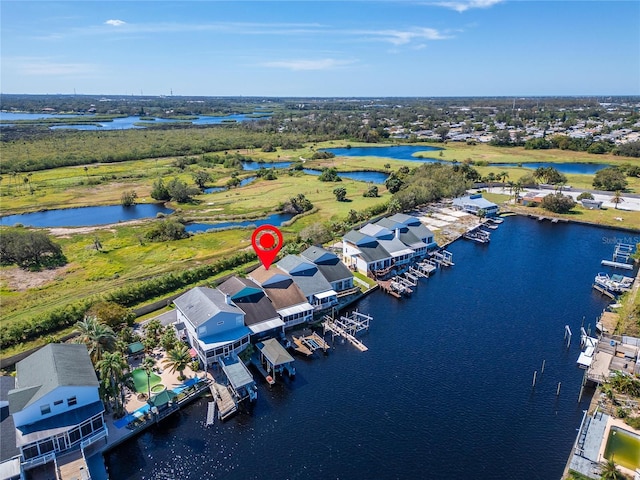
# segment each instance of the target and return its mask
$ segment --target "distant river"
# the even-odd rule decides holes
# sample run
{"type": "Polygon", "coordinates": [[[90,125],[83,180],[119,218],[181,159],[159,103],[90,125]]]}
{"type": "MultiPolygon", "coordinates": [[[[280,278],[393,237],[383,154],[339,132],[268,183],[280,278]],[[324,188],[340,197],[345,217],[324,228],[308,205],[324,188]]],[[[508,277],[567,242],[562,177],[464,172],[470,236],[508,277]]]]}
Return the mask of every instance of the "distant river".
{"type": "Polygon", "coordinates": [[[297,378],[270,388],[260,379],[258,399],[252,414],[243,414],[206,428],[207,399],[201,400],[106,455],[111,478],[120,480],[209,479],[241,480],[252,479],[546,479],[560,478],[589,398],[577,401],[583,371],[576,366],[579,349],[579,329],[583,318],[591,327],[608,302],[590,288],[603,258],[611,258],[616,237],[625,236],[612,230],[578,225],[547,223],[511,216],[494,232],[488,246],[460,239],[449,247],[456,265],[422,281],[412,298],[399,301],[378,291],[358,302],[359,310],[374,316],[370,332],[361,338],[370,349],[363,353],[337,339],[330,355],[307,359],[296,356],[297,378]],[[567,323],[575,334],[569,350],[562,336],[567,323]],[[536,389],[530,388],[534,370],[539,371],[536,389]],[[557,382],[562,382],[560,397],[556,397],[557,382]],[[547,361],[544,374],[539,375],[543,359],[547,361]]]}
{"type": "MultiPolygon", "coordinates": [[[[240,122],[256,120],[265,116],[258,117],[241,114],[234,114],[223,116],[200,116],[192,120],[187,120],[160,118],[149,119],[148,117],[132,116],[117,118],[107,122],[103,121],[96,124],[79,124],[75,125],[71,124],[55,125],[50,126],[50,129],[98,130],[114,130],[143,128],[164,123],[185,123],[198,125],[217,124],[232,122],[240,122]]],[[[0,120],[6,121],[15,120],[33,120],[51,118],[72,118],[77,117],[87,120],[91,120],[91,115],[63,114],[37,114],[5,112],[0,112],[0,120]]],[[[12,124],[2,124],[1,126],[9,126],[12,124]]]]}
{"type": "MultiPolygon", "coordinates": [[[[341,148],[330,148],[321,150],[333,153],[337,156],[371,156],[387,158],[399,160],[406,160],[425,163],[440,163],[453,164],[450,162],[445,162],[436,158],[419,157],[414,155],[420,153],[443,150],[443,148],[427,146],[415,146],[402,145],[398,146],[363,147],[341,148]]],[[[552,167],[564,174],[587,174],[591,175],[604,168],[610,165],[599,163],[561,163],[539,162],[537,163],[495,163],[489,165],[497,168],[520,167],[534,169],[541,167],[552,167]]]]}

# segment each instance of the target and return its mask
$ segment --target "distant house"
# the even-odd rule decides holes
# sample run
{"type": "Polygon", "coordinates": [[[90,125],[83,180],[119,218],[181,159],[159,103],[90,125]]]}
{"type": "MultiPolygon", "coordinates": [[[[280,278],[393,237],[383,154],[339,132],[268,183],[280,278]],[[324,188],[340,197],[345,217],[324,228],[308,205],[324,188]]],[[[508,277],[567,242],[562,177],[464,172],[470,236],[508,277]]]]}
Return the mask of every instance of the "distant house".
{"type": "Polygon", "coordinates": [[[106,437],[108,432],[104,420],[104,407],[99,395],[99,383],[85,345],[79,344],[49,344],[16,364],[15,388],[8,392],[9,412],[12,416],[15,425],[16,443],[21,455],[22,467],[26,469],[55,460],[57,456],[75,448],[85,448],[95,442],[106,437]]]}
{"type": "Polygon", "coordinates": [[[248,278],[241,278],[233,276],[219,286],[219,290],[230,297],[234,304],[240,308],[245,314],[244,323],[251,331],[251,339],[252,343],[258,340],[271,337],[275,337],[284,332],[284,322],[278,314],[272,303],[261,287],[248,278]]]}
{"type": "Polygon", "coordinates": [[[173,302],[177,310],[177,321],[184,324],[189,343],[196,351],[200,362],[207,368],[222,358],[241,352],[249,343],[251,331],[244,323],[245,313],[232,301],[230,297],[219,290],[207,287],[196,287],[177,298],[173,302]]]}
{"type": "Polygon", "coordinates": [[[277,268],[290,275],[295,283],[296,283],[316,312],[328,309],[332,307],[338,303],[337,293],[315,264],[299,256],[291,255],[287,255],[276,264],[277,268]]]}
{"type": "Polygon", "coordinates": [[[520,200],[520,202],[523,206],[536,205],[541,203],[545,196],[549,194],[548,192],[529,191],[524,194],[520,200]]]}
{"type": "Polygon", "coordinates": [[[332,289],[339,293],[351,290],[354,286],[353,274],[336,254],[318,246],[312,246],[301,252],[300,256],[310,261],[316,265],[324,277],[328,280],[331,285],[332,289]]]}
{"type": "Polygon", "coordinates": [[[581,203],[584,208],[591,209],[601,209],[602,207],[603,202],[602,201],[598,201],[591,199],[584,199],[580,201],[582,202],[581,203]]]}
{"type": "Polygon", "coordinates": [[[498,211],[498,205],[489,201],[482,197],[482,194],[474,194],[456,198],[453,201],[453,206],[466,212],[478,215],[482,212],[484,212],[484,216],[488,217],[497,215],[498,211]]]}
{"type": "Polygon", "coordinates": [[[250,278],[259,285],[260,285],[271,301],[278,314],[284,323],[286,328],[290,328],[300,324],[312,321],[313,317],[314,307],[308,301],[306,297],[290,275],[277,268],[271,268],[267,271],[262,265],[249,274],[250,278]]]}

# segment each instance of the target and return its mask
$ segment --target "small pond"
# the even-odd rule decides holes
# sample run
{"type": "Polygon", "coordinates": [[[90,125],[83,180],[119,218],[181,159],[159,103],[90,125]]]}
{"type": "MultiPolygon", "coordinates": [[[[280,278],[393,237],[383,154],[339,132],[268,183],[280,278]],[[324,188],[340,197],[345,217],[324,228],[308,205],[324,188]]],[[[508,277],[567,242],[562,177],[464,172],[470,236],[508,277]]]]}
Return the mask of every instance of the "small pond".
{"type": "MultiPolygon", "coordinates": [[[[371,171],[349,171],[345,172],[338,172],[338,176],[342,178],[347,178],[353,180],[372,183],[378,184],[382,184],[386,181],[389,176],[389,174],[383,172],[371,171]]],[[[304,173],[311,175],[319,176],[322,172],[319,170],[311,169],[303,169],[304,173]]]]}
{"type": "MultiPolygon", "coordinates": [[[[225,186],[219,186],[215,187],[211,187],[204,189],[203,193],[207,194],[219,192],[223,191],[227,191],[229,189],[225,186]]],[[[238,187],[242,187],[247,185],[251,183],[257,179],[257,177],[253,176],[242,179],[238,187]]]]}
{"type": "Polygon", "coordinates": [[[242,162],[243,170],[248,171],[256,171],[262,168],[269,169],[274,168],[278,169],[287,168],[293,164],[293,162],[285,161],[280,162],[273,162],[269,163],[265,162],[242,162]]]}
{"type": "Polygon", "coordinates": [[[296,215],[289,213],[276,213],[265,218],[240,221],[234,221],[211,223],[194,223],[186,225],[186,230],[191,233],[200,232],[205,232],[209,230],[212,230],[228,228],[239,228],[243,227],[256,226],[256,227],[267,224],[278,226],[294,217],[296,215]]]}
{"type": "Polygon", "coordinates": [[[124,207],[120,205],[83,207],[64,209],[57,209],[0,217],[0,225],[7,226],[13,226],[17,224],[33,227],[77,227],[110,224],[139,219],[155,217],[158,213],[169,214],[174,211],[160,204],[139,204],[129,207],[124,207]]]}

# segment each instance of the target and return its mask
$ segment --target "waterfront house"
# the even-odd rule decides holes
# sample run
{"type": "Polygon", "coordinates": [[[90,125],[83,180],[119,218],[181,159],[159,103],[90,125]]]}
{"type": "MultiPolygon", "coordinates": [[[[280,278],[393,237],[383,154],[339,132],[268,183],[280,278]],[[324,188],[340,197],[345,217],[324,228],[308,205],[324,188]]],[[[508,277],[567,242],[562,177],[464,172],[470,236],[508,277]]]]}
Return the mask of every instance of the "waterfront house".
{"type": "Polygon", "coordinates": [[[291,276],[293,280],[298,286],[314,309],[315,312],[326,310],[332,307],[338,303],[337,293],[315,264],[296,255],[287,255],[276,264],[278,268],[291,276]]]}
{"type": "Polygon", "coordinates": [[[484,216],[489,217],[497,215],[498,211],[498,205],[483,198],[482,194],[478,193],[453,199],[453,206],[461,210],[475,215],[479,215],[484,211],[484,216]]]}
{"type": "Polygon", "coordinates": [[[328,280],[332,288],[339,294],[352,292],[354,287],[353,273],[347,267],[336,254],[318,246],[311,246],[301,253],[300,256],[308,260],[316,265],[324,277],[328,280]]]}
{"type": "Polygon", "coordinates": [[[245,313],[232,301],[230,297],[219,290],[207,287],[195,287],[174,300],[177,312],[177,322],[184,324],[189,343],[196,351],[201,364],[207,368],[223,357],[238,353],[245,349],[249,343],[251,331],[244,323],[245,313]]]}
{"type": "Polygon", "coordinates": [[[261,286],[271,301],[278,314],[285,324],[285,328],[290,328],[300,324],[310,322],[313,317],[314,308],[308,301],[304,294],[293,280],[293,278],[278,268],[265,269],[263,265],[249,273],[249,278],[261,286]]]}
{"type": "Polygon", "coordinates": [[[382,247],[376,238],[356,230],[352,230],[343,236],[343,260],[347,266],[365,275],[373,275],[389,270],[392,264],[392,255],[382,247]]]}
{"type": "MultiPolygon", "coordinates": [[[[391,256],[391,265],[397,270],[401,270],[412,261],[414,251],[400,240],[400,227],[392,230],[383,226],[379,223],[374,224],[368,223],[359,230],[360,233],[375,238],[380,246],[391,256]]],[[[424,246],[426,250],[426,243],[424,246]]]]}
{"type": "Polygon", "coordinates": [[[251,330],[251,342],[254,343],[258,340],[271,337],[277,337],[284,332],[284,322],[280,317],[269,299],[262,288],[250,279],[233,276],[219,286],[219,290],[230,297],[233,302],[237,306],[245,313],[244,322],[247,327],[251,330]]]}
{"type": "Polygon", "coordinates": [[[428,228],[416,217],[401,213],[397,213],[389,217],[382,218],[375,223],[391,230],[399,232],[399,237],[402,242],[414,251],[414,259],[420,259],[425,257],[427,252],[439,247],[435,241],[434,233],[428,228]]]}
{"type": "Polygon", "coordinates": [[[12,416],[15,427],[16,446],[19,450],[23,469],[27,469],[54,461],[59,456],[71,450],[82,450],[100,439],[106,438],[108,432],[104,420],[104,406],[99,395],[99,383],[88,353],[86,346],[82,344],[49,344],[29,356],[16,364],[15,388],[8,392],[9,412],[12,416]]]}

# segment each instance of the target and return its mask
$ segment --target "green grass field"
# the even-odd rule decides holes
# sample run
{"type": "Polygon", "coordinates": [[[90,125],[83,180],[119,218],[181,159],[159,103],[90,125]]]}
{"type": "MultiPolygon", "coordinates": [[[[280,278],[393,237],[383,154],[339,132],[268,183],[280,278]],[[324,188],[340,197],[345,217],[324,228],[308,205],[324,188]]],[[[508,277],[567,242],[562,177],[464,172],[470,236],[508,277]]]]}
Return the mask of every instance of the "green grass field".
{"type": "MultiPolygon", "coordinates": [[[[93,229],[58,230],[55,234],[70,264],[54,272],[47,281],[30,285],[39,273],[19,272],[21,278],[17,283],[11,279],[16,267],[0,267],[0,291],[3,326],[26,321],[65,305],[159,275],[208,263],[250,247],[251,229],[234,229],[194,235],[187,239],[153,244],[145,240],[145,233],[156,218],[140,222],[105,226],[93,229]],[[99,252],[93,247],[97,238],[103,248],[99,252]]],[[[33,172],[26,182],[6,174],[0,183],[0,215],[75,206],[119,204],[122,192],[135,189],[139,203],[154,201],[149,195],[154,181],[160,175],[167,179],[177,176],[192,185],[191,174],[202,167],[193,164],[182,171],[175,166],[175,157],[156,159],[62,168],[33,172]]],[[[338,183],[321,182],[314,176],[299,174],[290,175],[283,171],[275,181],[259,180],[244,187],[216,193],[199,195],[189,204],[168,204],[187,220],[210,222],[244,218],[259,218],[274,212],[288,199],[302,192],[313,204],[316,210],[281,228],[286,241],[292,241],[303,228],[318,222],[326,224],[344,221],[350,210],[360,211],[389,201],[391,196],[383,185],[379,185],[380,198],[366,198],[362,196],[368,184],[345,179],[338,183]],[[348,202],[337,202],[332,190],[338,186],[346,188],[348,202]]],[[[640,160],[572,152],[546,151],[526,151],[521,148],[502,149],[483,145],[474,146],[447,144],[441,158],[446,160],[525,161],[580,161],[636,163],[640,160]]],[[[339,170],[371,170],[388,171],[384,164],[390,163],[392,171],[403,165],[415,168],[419,163],[371,157],[361,158],[341,157],[319,161],[307,161],[304,167],[315,168],[331,165],[339,170]]],[[[614,209],[591,211],[579,207],[566,218],[621,227],[640,227],[640,212],[621,212],[614,209]]],[[[255,152],[254,156],[270,161],[311,158],[314,150],[307,148],[293,151],[255,152]]],[[[214,179],[210,184],[223,185],[234,171],[220,166],[208,169],[214,179]]],[[[590,187],[591,176],[571,175],[568,182],[575,187],[590,187]]],[[[506,169],[512,181],[529,171],[523,168],[506,169]]],[[[317,143],[315,149],[344,146],[346,142],[317,143]]],[[[501,204],[509,197],[486,195],[490,200],[501,204]]],[[[640,178],[630,181],[630,188],[640,192],[640,178]]],[[[502,171],[491,167],[478,167],[481,174],[502,171]]],[[[1,353],[6,356],[29,346],[21,345],[1,353]]],[[[240,176],[250,176],[252,172],[241,172],[240,176]]]]}

